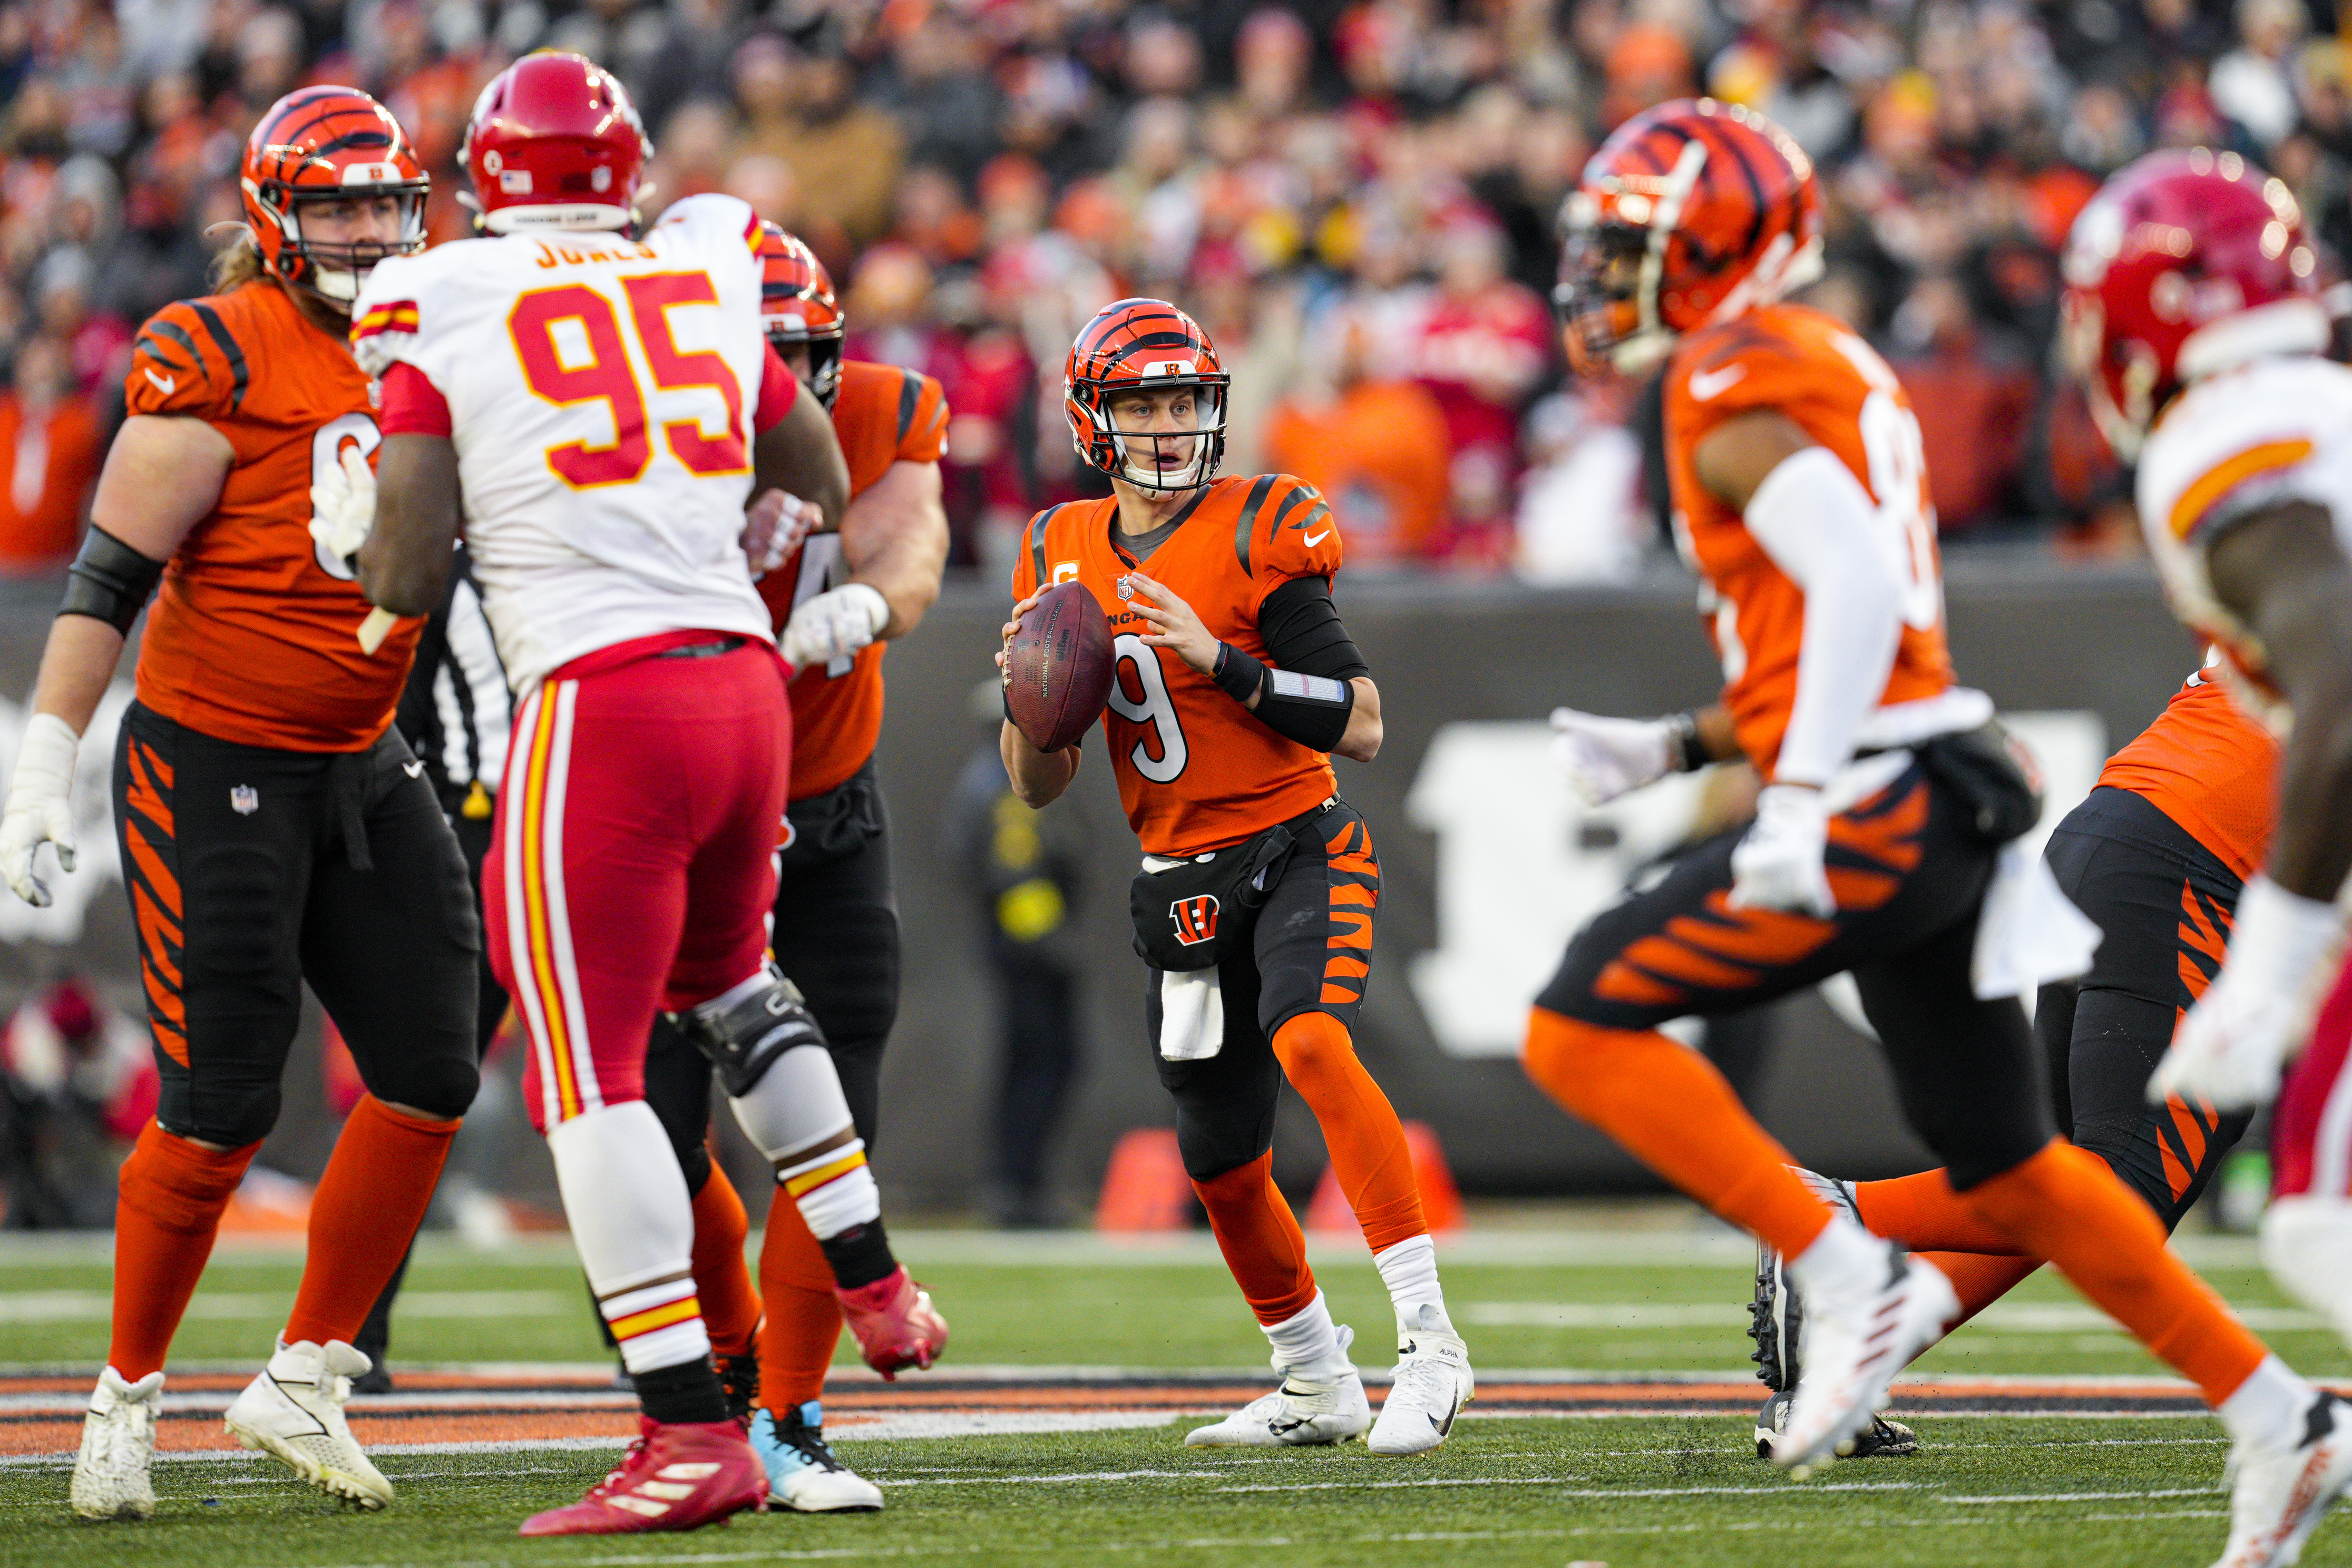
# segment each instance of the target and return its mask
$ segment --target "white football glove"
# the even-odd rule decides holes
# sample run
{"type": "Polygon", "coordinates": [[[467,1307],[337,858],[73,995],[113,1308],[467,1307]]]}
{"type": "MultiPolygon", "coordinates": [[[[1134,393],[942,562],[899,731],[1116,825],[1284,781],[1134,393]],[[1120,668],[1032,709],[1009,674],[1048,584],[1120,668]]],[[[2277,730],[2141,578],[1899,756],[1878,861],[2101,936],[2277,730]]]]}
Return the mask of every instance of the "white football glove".
{"type": "Polygon", "coordinates": [[[1552,755],[1571,786],[1588,805],[1598,806],[1664,777],[1674,766],[1675,746],[1673,724],[1665,719],[1637,720],[1606,717],[1560,706],[1551,712],[1552,755]]]}
{"type": "Polygon", "coordinates": [[[2158,1103],[2174,1095],[2203,1100],[2224,1111],[2254,1107],[2277,1094],[2284,1062],[2305,1046],[2325,988],[2333,978],[2346,920],[2335,904],[2294,895],[2259,875],[2246,883],[2238,904],[2222,969],[2179,1026],[2169,1050],[2147,1082],[2147,1099],[2158,1103]]]}
{"type": "Polygon", "coordinates": [[[754,580],[781,568],[824,520],[821,507],[782,490],[772,489],[761,494],[747,510],[746,527],[740,539],[754,580]]]}
{"type": "Polygon", "coordinates": [[[61,870],[70,873],[76,862],[76,839],[69,795],[80,739],[68,724],[52,714],[35,714],[24,732],[4,807],[0,807],[0,875],[16,894],[38,908],[51,904],[49,888],[34,874],[35,854],[40,843],[52,843],[61,870]]]}
{"type": "Polygon", "coordinates": [[[1756,821],[1731,854],[1734,884],[1727,900],[1732,906],[1793,911],[1829,919],[1837,909],[1826,876],[1824,858],[1829,814],[1822,789],[1789,785],[1770,785],[1759,793],[1756,821]]]}
{"type": "Polygon", "coordinates": [[[784,658],[798,671],[852,656],[876,640],[888,622],[889,605],[880,591],[866,583],[851,583],[811,598],[793,611],[781,644],[784,658]]]}
{"type": "Polygon", "coordinates": [[[315,481],[310,491],[314,513],[308,528],[314,540],[333,558],[349,562],[354,558],[370,533],[376,511],[377,485],[365,457],[355,444],[342,447],[339,464],[315,481]]]}

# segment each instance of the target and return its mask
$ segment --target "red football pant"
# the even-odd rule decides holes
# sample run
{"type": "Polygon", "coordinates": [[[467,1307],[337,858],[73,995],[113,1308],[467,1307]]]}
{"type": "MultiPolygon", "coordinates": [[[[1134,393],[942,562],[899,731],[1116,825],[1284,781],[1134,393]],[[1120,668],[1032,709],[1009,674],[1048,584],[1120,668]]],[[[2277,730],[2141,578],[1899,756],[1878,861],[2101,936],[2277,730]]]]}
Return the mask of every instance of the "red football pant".
{"type": "Polygon", "coordinates": [[[719,655],[636,655],[613,648],[566,666],[544,682],[517,714],[493,840],[483,871],[484,913],[494,971],[513,998],[531,1043],[523,1085],[534,1124],[542,1131],[585,1111],[643,1099],[644,1058],[656,1010],[679,1010],[720,994],[755,974],[764,960],[789,768],[791,728],[782,667],[772,649],[748,643],[719,655]]]}
{"type": "Polygon", "coordinates": [[[2347,964],[2320,1010],[2309,1046],[2289,1068],[2273,1116],[2273,1197],[2345,1197],[2352,1195],[2352,964],[2347,964]]]}

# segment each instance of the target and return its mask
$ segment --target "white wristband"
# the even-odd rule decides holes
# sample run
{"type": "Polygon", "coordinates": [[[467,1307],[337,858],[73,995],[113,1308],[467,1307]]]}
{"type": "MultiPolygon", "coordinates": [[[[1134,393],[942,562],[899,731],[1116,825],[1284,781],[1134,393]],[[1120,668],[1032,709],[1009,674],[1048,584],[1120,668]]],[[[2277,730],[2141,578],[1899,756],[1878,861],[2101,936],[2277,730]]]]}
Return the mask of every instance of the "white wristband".
{"type": "Polygon", "coordinates": [[[845,601],[857,602],[869,618],[871,636],[878,638],[887,625],[891,612],[887,600],[878,590],[867,583],[853,582],[837,591],[845,601]]]}
{"type": "Polygon", "coordinates": [[[11,797],[32,792],[61,798],[68,798],[79,753],[79,737],[65,720],[52,714],[38,713],[27,723],[19,744],[9,789],[11,797]]]}

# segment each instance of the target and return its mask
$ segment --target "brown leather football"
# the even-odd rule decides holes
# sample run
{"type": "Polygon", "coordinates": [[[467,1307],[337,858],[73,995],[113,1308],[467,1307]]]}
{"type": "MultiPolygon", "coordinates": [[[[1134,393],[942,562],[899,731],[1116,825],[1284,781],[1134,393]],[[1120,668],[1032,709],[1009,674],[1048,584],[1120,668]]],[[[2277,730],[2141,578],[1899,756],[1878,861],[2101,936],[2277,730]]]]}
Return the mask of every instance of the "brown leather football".
{"type": "Polygon", "coordinates": [[[1051,588],[1023,618],[1005,649],[1009,679],[1007,702],[1013,721],[1032,745],[1045,752],[1057,751],[1077,740],[1101,717],[1114,680],[1115,656],[1108,619],[1089,588],[1075,580],[1051,588]]]}

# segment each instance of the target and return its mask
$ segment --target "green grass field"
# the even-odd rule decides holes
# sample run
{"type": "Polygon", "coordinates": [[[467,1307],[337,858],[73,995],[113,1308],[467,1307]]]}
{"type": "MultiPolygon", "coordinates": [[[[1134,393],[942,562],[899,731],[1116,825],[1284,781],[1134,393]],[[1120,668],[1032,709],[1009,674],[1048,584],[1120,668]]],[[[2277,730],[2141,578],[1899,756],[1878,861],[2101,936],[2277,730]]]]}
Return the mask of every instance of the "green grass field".
{"type": "MultiPolygon", "coordinates": [[[[2219,1426],[2202,1417],[1922,1416],[1919,1457],[1839,1465],[1816,1480],[1792,1484],[1753,1458],[1745,1420],[1731,1416],[1466,1419],[1443,1450],[1414,1461],[1376,1460],[1360,1448],[1239,1454],[1183,1449],[1187,1418],[1150,1429],[844,1443],[845,1458],[890,1489],[887,1512],[843,1518],[759,1517],[694,1535],[524,1543],[510,1533],[522,1515],[572,1498],[603,1472],[609,1450],[394,1455],[383,1463],[402,1494],[388,1514],[344,1515],[254,1458],[158,1463],[159,1516],[143,1526],[85,1526],[66,1515],[64,1464],[20,1461],[0,1468],[0,1566],[117,1563],[231,1568],[303,1564],[879,1563],[935,1558],[985,1563],[1609,1564],[1613,1568],[1787,1561],[1830,1565],[2205,1564],[2217,1555],[2225,1527],[2219,1426]]],[[[1264,1366],[1264,1343],[1206,1246],[1109,1250],[1088,1240],[913,1233],[902,1248],[954,1322],[957,1364],[1198,1369],[1264,1366]]],[[[1738,1247],[1679,1235],[1548,1239],[1533,1234],[1465,1244],[1444,1263],[1448,1299],[1482,1368],[1580,1368],[1604,1374],[1741,1369],[1748,1268],[1738,1247]]],[[[431,1244],[421,1253],[395,1332],[394,1364],[594,1360],[600,1352],[568,1252],[548,1246],[488,1259],[431,1244]]],[[[1952,1374],[2148,1374],[2161,1369],[2053,1281],[2036,1280],[1921,1364],[1952,1374]]],[[[104,1354],[104,1255],[68,1248],[0,1250],[0,1363],[92,1368],[104,1354]]],[[[187,1360],[254,1364],[289,1299],[298,1264],[289,1254],[244,1251],[219,1256],[177,1347],[187,1360]]],[[[2340,1377],[2352,1364],[2335,1337],[2284,1306],[2242,1245],[2202,1243],[2192,1249],[2211,1280],[2300,1367],[2340,1377]]],[[[1360,1329],[1359,1363],[1384,1364],[1388,1305],[1361,1251],[1335,1248],[1318,1268],[1339,1315],[1360,1329]]],[[[2305,1562],[2352,1565],[2352,1516],[2324,1525],[2305,1562]]]]}

